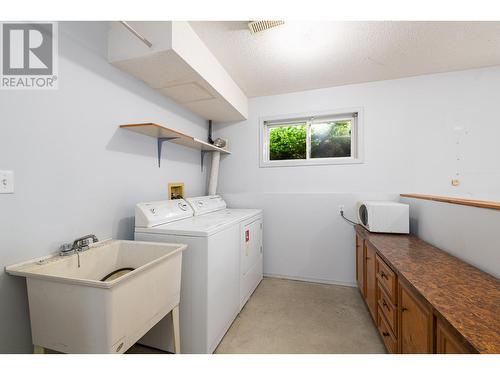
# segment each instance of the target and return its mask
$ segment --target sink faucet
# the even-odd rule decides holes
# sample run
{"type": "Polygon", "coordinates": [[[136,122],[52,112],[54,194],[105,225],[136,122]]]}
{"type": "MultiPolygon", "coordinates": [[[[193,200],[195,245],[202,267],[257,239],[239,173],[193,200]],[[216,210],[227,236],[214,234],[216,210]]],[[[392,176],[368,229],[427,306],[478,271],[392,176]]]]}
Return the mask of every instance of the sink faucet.
{"type": "Polygon", "coordinates": [[[76,253],[78,256],[78,267],[80,267],[80,252],[84,251],[89,249],[89,240],[92,239],[92,243],[98,242],[98,238],[93,234],[89,234],[82,237],[78,238],[74,241],[72,245],[69,243],[64,244],[61,246],[60,255],[63,256],[70,255],[76,253]]]}
{"type": "Polygon", "coordinates": [[[74,240],[72,247],[73,250],[78,251],[84,251],[88,249],[89,247],[89,239],[92,239],[92,243],[98,242],[98,238],[93,234],[89,234],[74,240]]]}

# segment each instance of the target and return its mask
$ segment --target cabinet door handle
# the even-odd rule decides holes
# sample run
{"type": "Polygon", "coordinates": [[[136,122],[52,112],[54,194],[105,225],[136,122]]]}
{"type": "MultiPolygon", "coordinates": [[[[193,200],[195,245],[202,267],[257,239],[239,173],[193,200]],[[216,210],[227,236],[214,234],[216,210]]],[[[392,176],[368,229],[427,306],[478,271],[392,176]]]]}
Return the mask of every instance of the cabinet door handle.
{"type": "Polygon", "coordinates": [[[389,333],[388,332],[384,332],[382,333],[384,337],[390,336],[389,335],[389,333]]]}
{"type": "Polygon", "coordinates": [[[407,311],[408,309],[404,307],[402,307],[401,310],[403,312],[407,311]]]}
{"type": "Polygon", "coordinates": [[[388,276],[384,273],[386,272],[381,271],[380,273],[381,277],[387,280],[388,280],[388,276]]]}
{"type": "Polygon", "coordinates": [[[389,310],[389,308],[385,300],[383,300],[382,304],[384,305],[382,306],[388,310],[389,310]]]}

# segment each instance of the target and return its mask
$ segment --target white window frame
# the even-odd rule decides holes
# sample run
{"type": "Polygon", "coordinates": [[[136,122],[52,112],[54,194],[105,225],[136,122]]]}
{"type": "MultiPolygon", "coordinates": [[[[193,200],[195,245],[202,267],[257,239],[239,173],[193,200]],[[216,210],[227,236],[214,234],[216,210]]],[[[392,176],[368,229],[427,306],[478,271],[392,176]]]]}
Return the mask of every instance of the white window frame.
{"type": "Polygon", "coordinates": [[[334,165],[357,164],[363,163],[363,110],[360,106],[355,108],[348,108],[325,111],[293,114],[265,117],[259,118],[260,126],[260,158],[259,163],[260,167],[280,167],[297,166],[320,165],[334,165]],[[352,120],[351,131],[351,157],[310,158],[311,125],[316,121],[319,120],[325,121],[332,120],[348,120],[352,120]],[[269,130],[276,127],[291,125],[295,124],[306,123],[307,130],[306,147],[306,159],[274,160],[269,160],[269,130]]]}

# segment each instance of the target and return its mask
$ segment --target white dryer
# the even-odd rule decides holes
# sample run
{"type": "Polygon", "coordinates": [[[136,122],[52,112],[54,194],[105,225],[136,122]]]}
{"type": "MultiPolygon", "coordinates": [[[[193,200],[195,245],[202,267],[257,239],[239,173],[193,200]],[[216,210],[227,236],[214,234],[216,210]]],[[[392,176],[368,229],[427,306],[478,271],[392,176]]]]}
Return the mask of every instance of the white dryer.
{"type": "Polygon", "coordinates": [[[223,199],[217,195],[212,196],[208,196],[189,198],[185,199],[193,208],[195,216],[205,215],[210,214],[210,218],[217,220],[222,220],[226,219],[239,224],[239,228],[240,288],[240,305],[239,309],[241,310],[263,278],[263,213],[261,209],[235,209],[227,208],[223,199]],[[218,207],[214,210],[210,208],[218,207]]]}
{"type": "MultiPolygon", "coordinates": [[[[262,212],[258,210],[238,210],[226,209],[226,204],[220,196],[209,196],[181,200],[144,203],[136,205],[136,218],[135,239],[144,241],[184,243],[189,246],[183,255],[180,312],[181,350],[184,353],[212,353],[228,329],[241,308],[262,278],[262,212]]],[[[173,347],[169,339],[171,327],[169,319],[165,318],[142,339],[142,343],[164,350],[172,351],[173,347]]]]}

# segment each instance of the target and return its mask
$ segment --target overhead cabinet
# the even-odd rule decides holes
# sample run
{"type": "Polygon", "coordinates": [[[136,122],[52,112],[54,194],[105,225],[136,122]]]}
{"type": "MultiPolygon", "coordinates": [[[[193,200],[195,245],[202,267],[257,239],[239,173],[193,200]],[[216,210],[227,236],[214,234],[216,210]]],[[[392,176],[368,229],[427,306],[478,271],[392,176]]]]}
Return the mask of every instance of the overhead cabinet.
{"type": "Polygon", "coordinates": [[[195,113],[206,119],[223,122],[245,120],[248,116],[248,99],[186,21],[162,21],[160,22],[110,22],[108,41],[108,58],[111,64],[128,73],[140,79],[153,88],[195,113]]]}

